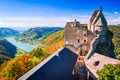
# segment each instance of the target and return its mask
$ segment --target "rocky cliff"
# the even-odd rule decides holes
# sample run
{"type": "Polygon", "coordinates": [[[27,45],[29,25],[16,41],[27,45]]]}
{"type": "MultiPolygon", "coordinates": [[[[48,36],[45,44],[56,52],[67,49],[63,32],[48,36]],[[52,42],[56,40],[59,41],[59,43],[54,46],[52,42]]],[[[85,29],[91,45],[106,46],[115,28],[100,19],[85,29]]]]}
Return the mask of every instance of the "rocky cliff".
{"type": "Polygon", "coordinates": [[[96,38],[94,38],[94,39],[91,43],[91,47],[86,57],[89,58],[96,52],[100,54],[102,54],[110,57],[115,58],[114,47],[113,43],[112,42],[113,34],[109,29],[108,31],[107,29],[106,34],[102,35],[98,34],[96,38]]]}

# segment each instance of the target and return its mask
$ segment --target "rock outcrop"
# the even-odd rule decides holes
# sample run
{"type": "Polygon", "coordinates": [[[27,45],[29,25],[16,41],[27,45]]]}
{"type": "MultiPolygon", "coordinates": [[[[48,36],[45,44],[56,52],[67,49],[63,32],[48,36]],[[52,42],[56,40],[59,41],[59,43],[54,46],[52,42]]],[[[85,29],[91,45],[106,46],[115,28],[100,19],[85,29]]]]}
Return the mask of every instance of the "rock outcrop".
{"type": "Polygon", "coordinates": [[[112,44],[113,33],[111,31],[107,30],[106,34],[102,35],[97,35],[97,36],[91,43],[91,47],[86,57],[87,58],[89,58],[96,52],[100,54],[102,54],[106,56],[108,56],[114,58],[115,58],[114,47],[113,42],[112,44]]]}

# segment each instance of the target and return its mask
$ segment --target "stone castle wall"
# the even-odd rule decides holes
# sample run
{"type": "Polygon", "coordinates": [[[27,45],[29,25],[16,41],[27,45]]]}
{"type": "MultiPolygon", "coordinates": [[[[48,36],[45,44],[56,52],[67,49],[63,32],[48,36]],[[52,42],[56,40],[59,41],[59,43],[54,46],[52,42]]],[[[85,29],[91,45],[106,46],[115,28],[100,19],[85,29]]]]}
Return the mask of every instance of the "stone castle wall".
{"type": "MultiPolygon", "coordinates": [[[[100,46],[104,51],[105,53],[103,55],[109,56],[110,57],[115,58],[114,47],[113,43],[112,42],[112,37],[113,37],[112,33],[108,30],[107,30],[106,34],[102,35],[97,35],[97,37],[93,39],[93,40],[90,45],[91,45],[90,49],[87,55],[86,56],[87,59],[91,57],[96,51],[96,49],[99,43],[100,45],[100,46]]],[[[103,54],[100,51],[97,53],[103,54]]]]}

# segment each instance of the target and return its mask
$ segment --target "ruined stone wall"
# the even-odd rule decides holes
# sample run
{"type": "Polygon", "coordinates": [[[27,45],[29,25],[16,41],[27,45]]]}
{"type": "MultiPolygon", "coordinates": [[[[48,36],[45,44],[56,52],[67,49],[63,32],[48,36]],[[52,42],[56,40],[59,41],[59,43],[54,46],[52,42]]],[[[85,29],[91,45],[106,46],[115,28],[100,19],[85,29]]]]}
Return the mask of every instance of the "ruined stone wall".
{"type": "Polygon", "coordinates": [[[84,34],[84,30],[79,27],[73,26],[72,26],[69,24],[68,23],[66,28],[65,26],[65,46],[69,46],[74,48],[75,49],[76,49],[75,51],[77,52],[76,50],[77,50],[84,52],[88,52],[88,53],[86,57],[88,58],[96,51],[101,54],[103,54],[110,57],[115,57],[114,52],[114,47],[112,43],[112,36],[113,36],[109,30],[108,31],[106,27],[102,28],[104,29],[98,34],[97,34],[94,32],[88,31],[88,29],[86,34],[84,34]],[[99,43],[102,48],[103,51],[104,49],[104,52],[99,50],[100,49],[96,49],[99,48],[99,43]]]}
{"type": "Polygon", "coordinates": [[[113,33],[108,30],[107,30],[106,34],[102,35],[98,34],[97,37],[95,37],[91,43],[91,45],[90,49],[88,53],[85,57],[84,60],[86,67],[87,72],[89,72],[89,75],[93,78],[95,79],[93,80],[98,80],[98,75],[96,75],[96,73],[90,68],[91,67],[87,65],[86,61],[97,51],[99,51],[97,53],[108,56],[114,58],[115,58],[114,50],[114,46],[112,42],[113,33]]]}
{"type": "MultiPolygon", "coordinates": [[[[103,49],[105,53],[103,55],[109,56],[110,57],[115,58],[114,47],[113,42],[112,44],[112,39],[113,35],[108,29],[105,35],[100,35],[98,34],[96,38],[93,38],[95,39],[91,42],[91,46],[89,51],[86,57],[88,59],[94,54],[98,46],[98,44],[100,44],[102,49],[102,51],[103,49]]],[[[99,51],[98,53],[102,54],[104,52],[99,51]]]]}
{"type": "Polygon", "coordinates": [[[93,55],[97,45],[99,41],[98,38],[99,38],[99,34],[96,38],[95,37],[91,43],[91,46],[89,51],[86,56],[86,59],[88,59],[93,55]]]}
{"type": "Polygon", "coordinates": [[[78,45],[78,40],[79,36],[78,35],[78,31],[81,30],[77,27],[72,26],[68,24],[67,28],[66,26],[65,29],[65,44],[66,46],[69,45],[77,47],[78,45]]]}
{"type": "Polygon", "coordinates": [[[67,23],[67,26],[65,28],[65,46],[70,47],[77,48],[77,51],[79,49],[83,51],[81,52],[88,52],[90,48],[91,45],[90,44],[94,38],[95,36],[96,38],[96,34],[92,33],[91,31],[85,30],[82,28],[69,25],[72,23],[67,23]]]}

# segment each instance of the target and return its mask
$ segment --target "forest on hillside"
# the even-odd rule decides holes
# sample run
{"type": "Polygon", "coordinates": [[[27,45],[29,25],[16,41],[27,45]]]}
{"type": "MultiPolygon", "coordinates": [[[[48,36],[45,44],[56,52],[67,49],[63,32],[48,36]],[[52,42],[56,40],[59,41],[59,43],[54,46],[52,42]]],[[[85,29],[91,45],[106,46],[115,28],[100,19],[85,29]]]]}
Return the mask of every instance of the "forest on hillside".
{"type": "Polygon", "coordinates": [[[28,53],[22,53],[17,56],[18,57],[13,58],[8,61],[4,62],[0,67],[0,80],[15,80],[21,76],[26,72],[28,71],[36,65],[42,61],[51,54],[60,48],[63,47],[64,43],[64,30],[60,30],[56,32],[55,33],[44,36],[40,38],[41,42],[42,43],[38,43],[44,46],[43,47],[39,47],[35,49],[28,53]]]}
{"type": "Polygon", "coordinates": [[[114,53],[115,51],[116,58],[120,59],[120,26],[118,25],[111,25],[107,28],[109,28],[109,30],[113,32],[113,39],[112,40],[115,48],[114,49],[114,53]]]}
{"type": "Polygon", "coordinates": [[[15,40],[20,41],[26,43],[32,44],[36,44],[40,42],[39,41],[38,39],[44,36],[46,36],[53,33],[62,29],[61,27],[37,27],[33,28],[30,28],[21,33],[17,36],[16,35],[15,40]]]}
{"type": "Polygon", "coordinates": [[[11,36],[15,36],[19,35],[19,32],[15,30],[8,28],[0,28],[0,38],[3,37],[1,38],[11,36]]]}

